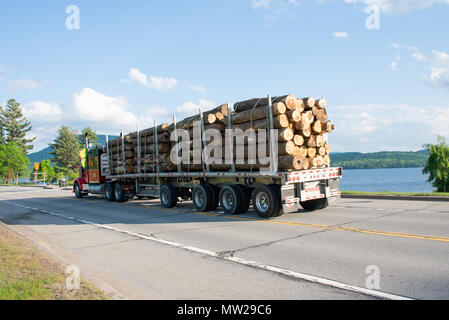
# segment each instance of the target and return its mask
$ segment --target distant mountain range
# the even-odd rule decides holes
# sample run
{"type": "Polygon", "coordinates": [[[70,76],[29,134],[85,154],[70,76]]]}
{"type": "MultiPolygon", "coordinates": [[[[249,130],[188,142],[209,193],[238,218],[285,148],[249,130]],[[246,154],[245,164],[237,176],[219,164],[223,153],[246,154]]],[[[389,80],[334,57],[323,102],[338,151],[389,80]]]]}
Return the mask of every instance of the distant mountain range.
{"type": "MultiPolygon", "coordinates": [[[[27,156],[32,166],[35,162],[39,162],[39,163],[43,160],[49,159],[53,159],[53,155],[51,155],[52,150],[53,151],[51,147],[47,147],[47,148],[37,152],[29,154],[27,156]]],[[[104,145],[106,144],[106,135],[97,135],[99,144],[104,145]]],[[[112,140],[117,138],[117,136],[108,136],[109,140],[112,140]]]]}

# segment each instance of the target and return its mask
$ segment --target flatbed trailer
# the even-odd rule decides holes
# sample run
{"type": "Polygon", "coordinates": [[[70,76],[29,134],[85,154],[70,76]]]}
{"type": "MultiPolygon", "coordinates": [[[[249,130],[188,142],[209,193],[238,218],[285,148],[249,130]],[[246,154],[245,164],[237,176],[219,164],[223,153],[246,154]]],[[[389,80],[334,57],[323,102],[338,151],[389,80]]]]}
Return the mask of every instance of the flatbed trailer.
{"type": "MultiPolygon", "coordinates": [[[[130,173],[112,174],[110,162],[112,158],[107,138],[105,147],[89,150],[86,136],[86,165],[80,168],[80,177],[74,182],[74,192],[78,198],[91,194],[103,194],[108,201],[126,202],[134,198],[159,197],[162,205],[166,208],[172,208],[176,206],[179,200],[191,200],[196,210],[204,212],[216,210],[219,205],[226,214],[238,214],[246,212],[252,203],[254,210],[260,217],[265,218],[275,217],[285,213],[297,212],[301,207],[309,211],[324,209],[332,202],[340,198],[341,194],[339,181],[342,177],[343,169],[338,167],[331,167],[290,172],[279,172],[271,170],[267,172],[260,172],[236,171],[234,164],[229,171],[215,172],[210,170],[208,165],[203,165],[203,171],[191,172],[183,172],[179,164],[177,172],[161,172],[158,163],[153,166],[153,173],[140,172],[140,165],[137,173],[130,173]]],[[[137,159],[138,165],[142,158],[139,127],[137,130],[137,159]]],[[[271,97],[268,96],[269,131],[273,129],[271,110],[271,97]]],[[[153,155],[158,159],[157,125],[155,121],[154,134],[156,147],[153,155]]],[[[270,158],[274,156],[274,145],[270,138],[270,158]]],[[[232,129],[231,112],[229,112],[228,127],[232,129]]],[[[204,133],[204,124],[200,108],[200,119],[204,133]]],[[[176,132],[176,119],[174,115],[173,124],[176,132]]],[[[122,148],[124,136],[122,131],[121,136],[122,148]]],[[[203,139],[202,148],[207,143],[203,139]]]]}

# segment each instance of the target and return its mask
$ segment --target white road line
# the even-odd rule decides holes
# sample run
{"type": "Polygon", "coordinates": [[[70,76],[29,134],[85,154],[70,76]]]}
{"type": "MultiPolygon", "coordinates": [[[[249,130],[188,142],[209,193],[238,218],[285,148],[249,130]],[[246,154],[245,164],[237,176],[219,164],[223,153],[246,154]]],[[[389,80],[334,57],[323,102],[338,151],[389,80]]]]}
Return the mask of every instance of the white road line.
{"type": "Polygon", "coordinates": [[[410,298],[378,291],[350,285],[328,279],[301,273],[290,270],[268,265],[236,257],[224,257],[215,252],[204,249],[193,247],[170,241],[117,228],[85,220],[46,210],[29,207],[14,203],[6,203],[18,207],[43,213],[74,221],[104,229],[121,233],[143,239],[174,247],[220,259],[263,270],[268,271],[298,280],[303,280],[352,292],[383,299],[394,300],[414,300],[410,298]]]}

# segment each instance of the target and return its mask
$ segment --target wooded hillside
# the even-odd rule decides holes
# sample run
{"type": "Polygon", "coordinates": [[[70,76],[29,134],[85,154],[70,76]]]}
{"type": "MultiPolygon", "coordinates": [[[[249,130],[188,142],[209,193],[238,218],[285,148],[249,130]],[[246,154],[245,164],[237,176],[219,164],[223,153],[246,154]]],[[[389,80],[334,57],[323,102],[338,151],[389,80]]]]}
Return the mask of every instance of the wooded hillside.
{"type": "Polygon", "coordinates": [[[331,162],[332,166],[340,166],[347,169],[366,169],[389,168],[400,168],[423,167],[425,166],[428,156],[427,151],[409,152],[397,152],[394,151],[390,152],[364,153],[331,153],[331,162]]]}

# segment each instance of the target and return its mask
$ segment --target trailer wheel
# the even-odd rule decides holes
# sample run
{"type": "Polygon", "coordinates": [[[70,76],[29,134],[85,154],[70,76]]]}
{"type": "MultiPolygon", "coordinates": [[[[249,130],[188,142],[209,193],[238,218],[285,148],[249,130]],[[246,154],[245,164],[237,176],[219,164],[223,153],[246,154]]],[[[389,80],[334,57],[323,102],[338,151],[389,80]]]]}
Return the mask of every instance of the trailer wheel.
{"type": "Polygon", "coordinates": [[[258,216],[262,218],[267,218],[274,217],[279,215],[281,210],[281,201],[280,194],[278,186],[272,185],[266,185],[257,187],[253,193],[252,199],[253,203],[253,207],[258,216]]]}
{"type": "Polygon", "coordinates": [[[239,187],[241,191],[243,196],[242,211],[239,213],[246,213],[248,210],[250,205],[251,199],[251,194],[250,189],[242,185],[237,185],[238,189],[239,187]]]}
{"type": "Polygon", "coordinates": [[[226,214],[231,214],[233,215],[243,213],[245,206],[245,197],[242,190],[236,185],[229,185],[222,188],[219,195],[220,205],[223,210],[226,214]]]}
{"type": "Polygon", "coordinates": [[[211,204],[210,211],[213,211],[217,209],[219,205],[220,198],[219,197],[220,190],[217,186],[209,184],[206,186],[209,186],[211,190],[212,195],[212,199],[211,204]]]}
{"type": "Polygon", "coordinates": [[[114,186],[114,195],[115,201],[121,203],[125,201],[124,196],[124,192],[120,183],[116,183],[114,186]]]}
{"type": "Polygon", "coordinates": [[[321,208],[322,209],[326,209],[329,205],[329,200],[326,198],[321,208]]]}
{"type": "Polygon", "coordinates": [[[105,196],[107,200],[108,201],[113,202],[115,200],[114,195],[114,188],[113,184],[109,183],[106,183],[105,188],[105,196]]]}
{"type": "Polygon", "coordinates": [[[74,190],[76,198],[80,199],[83,198],[83,194],[82,193],[79,185],[78,182],[75,182],[74,186],[74,190]]]}
{"type": "Polygon", "coordinates": [[[318,210],[323,209],[328,206],[328,200],[324,198],[322,199],[317,199],[304,202],[300,202],[300,204],[304,210],[310,211],[314,211],[318,210]]]}
{"type": "Polygon", "coordinates": [[[211,186],[207,184],[200,184],[195,187],[192,193],[192,198],[193,204],[196,210],[200,212],[204,212],[211,211],[214,204],[215,199],[216,199],[215,193],[211,186]]]}
{"type": "Polygon", "coordinates": [[[176,206],[178,201],[178,197],[176,188],[170,185],[164,185],[161,187],[160,194],[160,200],[163,207],[168,208],[172,208],[176,206]]]}

